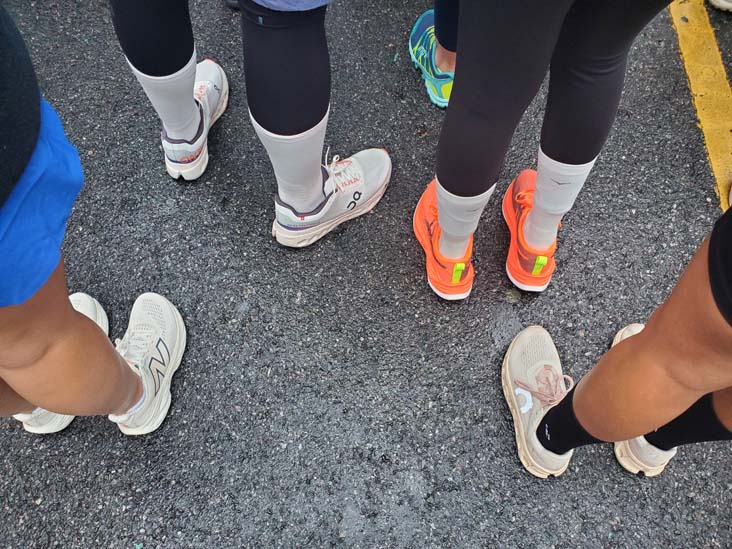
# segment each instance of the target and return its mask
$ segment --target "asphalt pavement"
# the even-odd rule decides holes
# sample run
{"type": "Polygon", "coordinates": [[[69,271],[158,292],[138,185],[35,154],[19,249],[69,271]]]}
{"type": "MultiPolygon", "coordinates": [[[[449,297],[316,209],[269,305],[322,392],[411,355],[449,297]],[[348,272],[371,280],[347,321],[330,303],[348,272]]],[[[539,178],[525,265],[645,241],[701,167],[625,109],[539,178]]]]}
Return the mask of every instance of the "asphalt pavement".
{"type": "MultiPolygon", "coordinates": [[[[606,350],[619,327],[645,319],[661,303],[721,211],[668,13],[661,14],[644,32],[633,49],[627,84],[615,129],[574,210],[565,219],[557,255],[559,270],[547,292],[537,296],[517,293],[503,273],[508,239],[497,200],[515,173],[535,163],[545,90],[529,108],[512,142],[497,192],[483,217],[475,247],[476,285],[466,303],[442,303],[426,285],[422,252],[411,233],[412,209],[432,175],[443,112],[431,106],[409,61],[406,42],[413,20],[430,5],[428,0],[336,0],[327,17],[333,69],[332,115],[326,144],[341,157],[369,146],[387,146],[395,163],[391,187],[374,212],[343,227],[309,249],[294,251],[277,246],[270,235],[275,187],[270,165],[247,118],[238,16],[214,0],[191,2],[199,54],[217,59],[227,70],[232,89],[230,108],[211,133],[209,171],[196,183],[176,183],[165,174],[157,118],[127,67],[115,38],[106,3],[98,0],[4,0],[28,42],[45,95],[57,109],[84,163],[87,181],[70,223],[65,249],[70,291],[86,291],[100,300],[109,313],[112,336],[121,338],[134,297],[147,290],[164,294],[180,307],[189,331],[187,354],[174,382],[171,415],[155,435],[127,439],[105,418],[78,418],[65,433],[44,437],[28,435],[11,419],[0,423],[0,547],[200,547],[267,546],[728,547],[732,542],[729,501],[732,483],[728,444],[709,444],[683,448],[663,475],[650,480],[629,475],[615,462],[610,444],[579,449],[564,477],[542,482],[523,471],[516,454],[511,419],[500,388],[500,364],[511,338],[525,325],[542,324],[554,335],[566,372],[579,379],[606,350]]],[[[729,15],[714,23],[732,29],[729,15]]]]}

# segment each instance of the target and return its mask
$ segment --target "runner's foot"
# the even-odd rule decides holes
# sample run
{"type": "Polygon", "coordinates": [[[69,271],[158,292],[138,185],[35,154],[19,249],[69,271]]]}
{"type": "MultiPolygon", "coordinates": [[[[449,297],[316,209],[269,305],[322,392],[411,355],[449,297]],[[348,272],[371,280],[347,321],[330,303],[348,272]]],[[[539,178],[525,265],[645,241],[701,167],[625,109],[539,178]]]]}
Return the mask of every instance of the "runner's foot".
{"type": "Polygon", "coordinates": [[[437,183],[434,179],[425,190],[415,210],[413,221],[413,229],[416,237],[425,253],[427,277],[429,285],[437,295],[446,300],[459,300],[467,298],[471,291],[474,279],[474,271],[471,260],[473,243],[471,239],[464,257],[456,260],[445,258],[439,251],[440,229],[438,218],[437,195],[436,190],[437,183]]]}
{"type": "Polygon", "coordinates": [[[388,153],[383,149],[367,149],[341,161],[337,155],[324,169],[325,173],[323,188],[324,201],[311,212],[298,212],[276,196],[275,203],[276,216],[271,233],[281,245],[298,248],[309,246],[332,231],[341,224],[371,211],[382,198],[390,181],[392,165],[388,153]]]}
{"type": "Polygon", "coordinates": [[[110,420],[118,424],[120,430],[126,435],[144,435],[156,430],[166,417],[171,403],[171,393],[170,389],[173,375],[180,365],[186,344],[186,329],[182,318],[175,306],[162,296],[152,293],[147,293],[140,296],[135,302],[132,309],[128,328],[123,338],[116,342],[118,351],[137,375],[141,377],[144,393],[142,401],[126,414],[109,416],[110,420]]]}
{"type": "Polygon", "coordinates": [[[181,177],[185,180],[194,180],[200,177],[206,170],[209,158],[207,140],[210,129],[226,110],[228,103],[229,90],[227,78],[222,68],[215,62],[208,58],[197,64],[194,91],[194,95],[201,117],[198,132],[191,140],[169,138],[163,129],[162,136],[162,143],[165,154],[166,168],[170,176],[176,179],[181,177]]]}

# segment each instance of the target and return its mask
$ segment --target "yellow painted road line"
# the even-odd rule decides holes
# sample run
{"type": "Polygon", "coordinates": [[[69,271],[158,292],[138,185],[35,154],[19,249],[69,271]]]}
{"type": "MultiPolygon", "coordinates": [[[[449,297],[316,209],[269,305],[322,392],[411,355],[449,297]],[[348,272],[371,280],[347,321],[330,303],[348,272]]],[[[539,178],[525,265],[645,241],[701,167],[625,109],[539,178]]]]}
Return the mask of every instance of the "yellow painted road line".
{"type": "Polygon", "coordinates": [[[679,44],[700,126],[703,133],[711,168],[716,181],[722,209],[725,210],[730,207],[729,196],[732,185],[732,93],[712,27],[703,0],[676,0],[669,8],[678,37],[679,44]]]}

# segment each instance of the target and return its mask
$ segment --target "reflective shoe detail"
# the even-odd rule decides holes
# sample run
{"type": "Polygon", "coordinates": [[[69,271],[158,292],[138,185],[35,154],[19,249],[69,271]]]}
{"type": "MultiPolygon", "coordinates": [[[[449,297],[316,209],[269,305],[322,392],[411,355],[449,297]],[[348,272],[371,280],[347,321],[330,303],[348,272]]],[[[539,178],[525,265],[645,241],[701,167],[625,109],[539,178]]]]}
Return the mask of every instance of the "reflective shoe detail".
{"type": "Polygon", "coordinates": [[[561,455],[556,454],[543,447],[536,436],[536,431],[541,421],[550,408],[559,403],[573,386],[573,381],[562,372],[559,356],[550,335],[541,326],[530,326],[518,334],[512,342],[503,361],[502,372],[502,385],[504,394],[513,418],[518,455],[526,470],[537,477],[543,478],[562,475],[567,468],[573,454],[573,450],[561,455]]]}
{"type": "Polygon", "coordinates": [[[116,342],[118,353],[125,358],[134,372],[141,378],[145,392],[145,399],[135,411],[121,415],[110,415],[109,419],[118,425],[120,431],[127,435],[143,435],[153,432],[160,426],[167,415],[171,402],[171,393],[170,388],[173,375],[180,365],[186,345],[186,329],[180,313],[166,298],[154,293],[147,293],[140,296],[135,302],[132,309],[128,328],[123,338],[116,342]]]}
{"type": "Polygon", "coordinates": [[[343,160],[336,156],[324,167],[326,179],[323,185],[324,201],[314,211],[302,213],[297,211],[276,197],[275,202],[275,219],[272,229],[272,234],[281,245],[298,248],[311,245],[343,223],[369,212],[376,206],[383,196],[390,181],[392,166],[390,157],[385,149],[367,149],[343,160]]]}
{"type": "Polygon", "coordinates": [[[467,298],[471,291],[474,279],[474,271],[471,260],[473,242],[472,237],[464,258],[450,259],[443,256],[439,250],[439,242],[441,231],[438,220],[438,212],[436,188],[437,183],[434,179],[427,187],[417,205],[413,219],[413,229],[416,237],[425,253],[426,269],[428,282],[433,291],[440,297],[446,300],[459,300],[467,298]]]}
{"type": "MultiPolygon", "coordinates": [[[[15,414],[14,418],[22,423],[25,430],[35,434],[50,434],[62,431],[72,423],[76,416],[53,413],[38,407],[31,414],[15,414]]],[[[74,309],[94,321],[107,336],[108,334],[108,318],[101,304],[95,299],[84,293],[76,293],[71,295],[69,299],[74,309]]]]}
{"type": "Polygon", "coordinates": [[[435,33],[435,19],[434,10],[430,9],[419,17],[410,33],[409,46],[410,57],[415,68],[420,71],[429,97],[432,103],[441,108],[447,108],[454,83],[454,73],[441,71],[437,66],[435,59],[435,54],[437,46],[437,41],[435,33]]]}
{"type": "Polygon", "coordinates": [[[201,115],[201,120],[198,132],[190,141],[169,138],[163,130],[161,136],[165,157],[166,168],[170,176],[176,179],[182,177],[186,180],[194,180],[201,176],[206,170],[209,158],[207,140],[210,129],[226,110],[228,104],[229,90],[227,78],[222,68],[212,60],[206,59],[196,65],[196,82],[194,88],[194,98],[198,105],[201,115]]]}
{"type": "MultiPolygon", "coordinates": [[[[630,440],[614,443],[614,451],[616,458],[622,467],[633,474],[642,473],[646,476],[651,477],[661,474],[677,452],[676,448],[667,451],[657,448],[647,441],[643,435],[630,440]]],[[[640,333],[644,328],[643,324],[636,323],[628,326],[619,331],[614,338],[612,346],[616,345],[628,338],[640,333]]]]}
{"type": "Polygon", "coordinates": [[[511,184],[505,193],[502,205],[503,215],[510,233],[510,243],[506,263],[506,271],[509,278],[515,286],[524,291],[539,292],[544,291],[548,286],[556,267],[554,257],[556,249],[556,241],[548,250],[537,250],[530,247],[526,242],[523,235],[523,229],[526,217],[532,208],[536,182],[536,172],[532,170],[523,170],[511,184]]]}

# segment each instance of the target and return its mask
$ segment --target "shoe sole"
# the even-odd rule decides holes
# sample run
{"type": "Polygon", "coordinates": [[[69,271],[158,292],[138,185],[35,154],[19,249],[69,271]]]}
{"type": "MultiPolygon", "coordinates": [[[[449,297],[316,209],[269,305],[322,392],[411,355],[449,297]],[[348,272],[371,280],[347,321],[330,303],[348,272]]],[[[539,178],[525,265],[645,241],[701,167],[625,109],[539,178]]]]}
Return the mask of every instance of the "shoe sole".
{"type": "Polygon", "coordinates": [[[168,375],[164,378],[160,391],[164,391],[164,398],[159,402],[151,423],[137,428],[130,428],[117,425],[122,433],[129,436],[139,436],[149,434],[157,430],[167,417],[171,403],[171,393],[170,389],[173,376],[180,366],[187,342],[187,334],[184,321],[176,307],[170,304],[176,320],[176,325],[179,344],[177,353],[172,357],[170,370],[168,375]]]}
{"type": "MultiPolygon", "coordinates": [[[[192,162],[183,165],[172,161],[166,156],[165,159],[166,169],[168,173],[172,178],[177,180],[181,177],[186,181],[192,181],[201,177],[206,171],[209,159],[208,146],[208,135],[203,146],[203,150],[197,159],[192,162]]],[[[213,117],[208,131],[210,132],[214,125],[227,109],[229,98],[229,86],[227,76],[221,67],[220,69],[223,76],[223,85],[222,98],[219,107],[213,117]]]]}
{"type": "Polygon", "coordinates": [[[361,206],[345,213],[331,220],[315,226],[300,230],[290,230],[282,226],[275,219],[272,226],[272,235],[278,243],[284,246],[292,248],[301,248],[309,246],[321,239],[340,225],[346,222],[359,217],[372,211],[380,201],[384,195],[389,185],[392,172],[392,167],[390,164],[387,174],[378,191],[361,206]]]}
{"type": "Polygon", "coordinates": [[[516,340],[516,337],[512,342],[503,360],[501,377],[503,392],[513,419],[514,429],[517,448],[519,459],[526,470],[531,474],[540,478],[545,479],[551,476],[557,477],[563,474],[569,466],[569,462],[561,469],[557,471],[550,471],[540,466],[531,456],[526,446],[525,440],[526,438],[524,429],[520,417],[519,407],[509,383],[508,378],[509,367],[508,362],[516,340]]]}
{"type": "MultiPolygon", "coordinates": [[[[426,272],[428,284],[434,293],[444,300],[449,301],[458,301],[466,299],[472,293],[472,286],[467,292],[451,294],[447,294],[437,289],[433,284],[429,276],[429,272],[426,272]]],[[[427,257],[429,256],[430,252],[420,235],[421,233],[417,226],[417,219],[416,214],[422,199],[420,201],[415,209],[413,216],[413,230],[415,237],[422,248],[425,255],[425,271],[426,267],[427,257]]]]}
{"type": "MultiPolygon", "coordinates": [[[[619,464],[627,471],[635,475],[642,473],[648,477],[653,477],[662,473],[665,469],[667,464],[661,466],[653,467],[643,463],[641,460],[634,455],[628,441],[622,441],[614,443],[614,454],[619,464]]],[[[617,332],[613,340],[611,347],[613,347],[625,339],[621,336],[627,327],[617,332]]]]}
{"type": "Polygon", "coordinates": [[[432,104],[443,110],[447,108],[449,104],[449,101],[434,94],[427,82],[427,79],[415,57],[411,47],[408,45],[409,54],[414,68],[420,75],[423,81],[429,98],[432,104]]]}
{"type": "MultiPolygon", "coordinates": [[[[540,293],[546,290],[550,283],[551,277],[546,284],[540,285],[529,285],[519,282],[511,273],[509,268],[508,259],[507,259],[505,267],[506,273],[510,281],[518,288],[523,291],[529,292],[540,293]]],[[[513,233],[511,225],[510,225],[506,211],[507,203],[512,200],[508,196],[508,192],[507,190],[502,202],[502,214],[509,231],[510,239],[513,240],[513,233]]]]}

